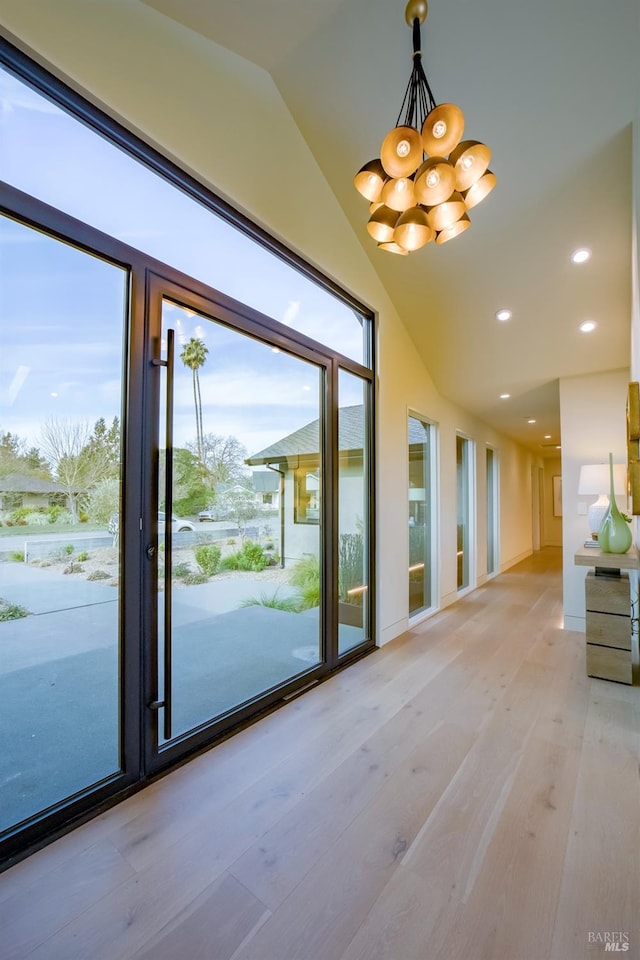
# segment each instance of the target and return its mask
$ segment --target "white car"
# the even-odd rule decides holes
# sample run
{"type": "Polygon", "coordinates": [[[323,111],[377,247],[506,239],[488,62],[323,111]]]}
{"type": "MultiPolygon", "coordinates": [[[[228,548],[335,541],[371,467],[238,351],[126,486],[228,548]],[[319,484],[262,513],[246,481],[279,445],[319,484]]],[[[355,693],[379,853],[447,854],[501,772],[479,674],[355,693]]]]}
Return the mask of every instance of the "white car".
{"type": "MultiPolygon", "coordinates": [[[[171,525],[172,533],[177,533],[181,532],[194,531],[194,525],[191,521],[173,516],[171,518],[171,525]]],[[[164,512],[158,511],[158,518],[159,532],[162,533],[162,529],[165,525],[166,521],[166,516],[164,512]]]]}

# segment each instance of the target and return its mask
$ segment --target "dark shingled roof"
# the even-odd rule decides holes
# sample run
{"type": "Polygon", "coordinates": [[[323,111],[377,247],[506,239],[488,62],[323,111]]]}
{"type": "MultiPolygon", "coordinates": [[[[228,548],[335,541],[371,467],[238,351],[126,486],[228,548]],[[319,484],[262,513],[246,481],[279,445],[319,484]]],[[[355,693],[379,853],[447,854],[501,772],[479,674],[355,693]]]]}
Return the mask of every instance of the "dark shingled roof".
{"type": "Polygon", "coordinates": [[[10,492],[40,494],[65,493],[65,488],[61,485],[53,481],[25,475],[17,473],[11,473],[4,476],[0,477],[0,492],[10,492]]]}
{"type": "MultiPolygon", "coordinates": [[[[320,436],[319,420],[316,419],[261,451],[248,458],[245,462],[252,465],[275,462],[283,462],[291,458],[302,456],[318,457],[320,436]]],[[[339,451],[362,450],[364,425],[363,404],[339,408],[339,451]]]]}

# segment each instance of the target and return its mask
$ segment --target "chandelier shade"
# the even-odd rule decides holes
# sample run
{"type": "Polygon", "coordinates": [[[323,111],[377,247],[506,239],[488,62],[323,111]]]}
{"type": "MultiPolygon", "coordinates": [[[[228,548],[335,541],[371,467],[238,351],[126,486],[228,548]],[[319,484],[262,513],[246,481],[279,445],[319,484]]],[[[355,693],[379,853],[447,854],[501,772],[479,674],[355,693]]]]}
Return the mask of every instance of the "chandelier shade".
{"type": "Polygon", "coordinates": [[[379,159],[375,159],[370,161],[359,170],[354,179],[354,183],[359,193],[369,201],[376,202],[380,200],[382,189],[386,180],[388,178],[379,159]]]}
{"type": "Polygon", "coordinates": [[[435,238],[435,230],[429,225],[426,211],[419,206],[415,206],[402,213],[397,221],[393,236],[394,241],[400,246],[409,251],[413,251],[421,248],[435,238]]]}
{"type": "Polygon", "coordinates": [[[390,177],[397,178],[407,177],[414,173],[422,161],[423,153],[421,137],[416,129],[406,126],[399,126],[390,131],[382,142],[380,158],[383,168],[390,177]]]}
{"type": "Polygon", "coordinates": [[[382,192],[382,201],[388,207],[399,212],[403,212],[411,207],[415,205],[414,183],[409,177],[403,177],[398,179],[391,179],[386,182],[382,192]]]}
{"type": "Polygon", "coordinates": [[[471,209],[476,206],[492,191],[496,184],[496,178],[494,173],[488,170],[485,174],[467,190],[464,196],[466,209],[471,209]]]}
{"type": "Polygon", "coordinates": [[[463,232],[470,227],[471,223],[470,219],[467,213],[464,213],[459,220],[455,222],[452,226],[446,228],[437,233],[435,241],[439,246],[458,236],[463,232]]]}
{"type": "Polygon", "coordinates": [[[433,206],[448,199],[456,188],[454,167],[447,159],[440,157],[433,157],[424,161],[418,169],[414,183],[414,189],[416,201],[427,206],[433,206]]]}
{"type": "Polygon", "coordinates": [[[421,28],[428,14],[427,0],[408,0],[405,11],[405,20],[412,30],[413,40],[412,70],[395,126],[385,136],[380,147],[380,157],[366,163],[355,176],[354,183],[360,194],[371,203],[367,230],[382,250],[404,255],[433,241],[442,244],[466,231],[471,223],[467,211],[481,202],[495,186],[496,177],[488,168],[492,153],[485,144],[474,140],[461,141],[466,123],[462,110],[453,103],[437,104],[422,65],[421,28]]]}
{"type": "Polygon", "coordinates": [[[367,229],[370,235],[378,242],[388,242],[393,240],[395,227],[399,217],[398,212],[383,205],[381,205],[371,216],[367,224],[367,229]]]}
{"type": "Polygon", "coordinates": [[[430,226],[438,232],[450,227],[454,224],[465,214],[466,210],[464,199],[460,193],[454,192],[448,200],[430,208],[427,214],[427,220],[430,226]]]}
{"type": "Polygon", "coordinates": [[[402,247],[398,244],[392,241],[388,242],[378,243],[378,248],[386,252],[392,253],[404,256],[408,255],[408,250],[402,247]]]}
{"type": "Polygon", "coordinates": [[[440,156],[450,153],[460,142],[464,128],[464,116],[461,110],[453,104],[446,103],[436,107],[427,115],[422,128],[422,141],[425,153],[429,156],[440,156]]]}
{"type": "Polygon", "coordinates": [[[461,192],[465,191],[481,178],[488,169],[491,158],[491,151],[486,145],[476,141],[463,141],[451,152],[450,159],[455,171],[456,189],[461,192]]]}

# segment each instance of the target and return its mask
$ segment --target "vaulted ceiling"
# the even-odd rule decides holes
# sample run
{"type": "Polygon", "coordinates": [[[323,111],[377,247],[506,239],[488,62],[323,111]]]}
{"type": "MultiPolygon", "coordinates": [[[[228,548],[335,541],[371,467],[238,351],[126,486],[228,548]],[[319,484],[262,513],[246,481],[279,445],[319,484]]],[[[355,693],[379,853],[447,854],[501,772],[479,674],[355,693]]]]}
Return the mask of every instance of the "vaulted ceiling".
{"type": "Polygon", "coordinates": [[[380,252],[366,232],[367,204],[353,188],[353,176],[362,164],[379,154],[381,140],[396,121],[411,67],[411,33],[404,20],[405,0],[141,0],[162,13],[268,70],[404,321],[440,392],[541,455],[556,455],[560,432],[558,379],[628,367],[631,289],[631,123],[640,108],[640,10],[636,0],[540,0],[534,5],[505,0],[432,0],[422,32],[423,63],[437,102],[456,102],[466,118],[465,137],[485,141],[491,148],[498,185],[482,205],[471,211],[472,228],[443,247],[432,244],[404,258],[380,252]],[[577,267],[569,259],[577,246],[591,249],[591,260],[577,267]],[[511,321],[499,323],[494,314],[505,306],[514,312],[511,321]],[[580,333],[579,324],[589,318],[598,324],[591,334],[580,333]]]}

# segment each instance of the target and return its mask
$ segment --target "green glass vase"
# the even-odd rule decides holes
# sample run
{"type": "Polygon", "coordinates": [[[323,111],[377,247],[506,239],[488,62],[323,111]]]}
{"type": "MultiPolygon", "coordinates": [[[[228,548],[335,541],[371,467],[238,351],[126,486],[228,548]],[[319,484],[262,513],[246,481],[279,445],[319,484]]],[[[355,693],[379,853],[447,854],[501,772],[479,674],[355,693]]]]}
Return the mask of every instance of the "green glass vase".
{"type": "Polygon", "coordinates": [[[612,454],[609,455],[610,473],[610,489],[609,506],[603,518],[599,531],[598,538],[601,551],[607,553],[622,554],[627,552],[632,542],[632,534],[629,524],[623,518],[618,509],[615,498],[612,454]]]}

